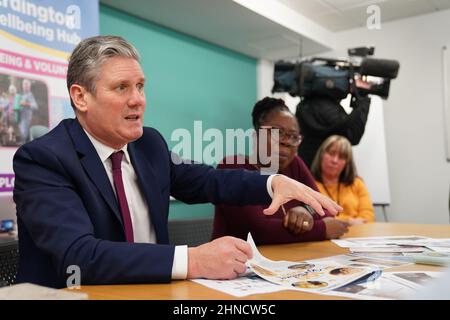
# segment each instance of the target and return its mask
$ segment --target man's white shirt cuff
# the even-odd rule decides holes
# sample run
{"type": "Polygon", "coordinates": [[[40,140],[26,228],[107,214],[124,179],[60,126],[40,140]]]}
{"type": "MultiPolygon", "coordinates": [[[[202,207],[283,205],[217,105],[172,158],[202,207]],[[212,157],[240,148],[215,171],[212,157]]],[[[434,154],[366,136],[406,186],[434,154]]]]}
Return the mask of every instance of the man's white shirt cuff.
{"type": "Polygon", "coordinates": [[[188,260],[188,246],[186,245],[182,245],[180,246],[176,246],[175,248],[173,264],[172,271],[172,279],[175,280],[185,279],[187,278],[188,260]]]}
{"type": "MultiPolygon", "coordinates": [[[[172,271],[172,279],[176,280],[179,279],[187,279],[188,259],[188,245],[183,245],[181,246],[176,246],[175,248],[173,264],[172,271]]],[[[271,198],[273,197],[273,191],[271,186],[273,177],[278,174],[273,174],[268,177],[266,187],[267,187],[267,191],[271,198]]]]}
{"type": "Polygon", "coordinates": [[[271,174],[267,180],[267,188],[268,194],[269,194],[271,198],[273,198],[272,181],[273,177],[279,175],[277,174],[272,174],[272,176],[271,174]]]}

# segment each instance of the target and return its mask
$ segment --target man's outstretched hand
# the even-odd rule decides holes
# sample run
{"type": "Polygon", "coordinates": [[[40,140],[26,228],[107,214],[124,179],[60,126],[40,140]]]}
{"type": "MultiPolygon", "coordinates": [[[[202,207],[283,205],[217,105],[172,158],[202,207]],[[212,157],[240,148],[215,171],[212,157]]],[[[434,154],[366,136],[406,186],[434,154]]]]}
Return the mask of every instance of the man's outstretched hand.
{"type": "Polygon", "coordinates": [[[323,216],[325,214],[323,208],[327,209],[329,213],[335,215],[343,209],[341,207],[329,198],[307,186],[295,180],[283,175],[277,175],[273,177],[272,182],[273,197],[270,206],[263,211],[265,215],[272,215],[278,210],[281,205],[291,200],[298,200],[312,207],[318,214],[323,216]]]}

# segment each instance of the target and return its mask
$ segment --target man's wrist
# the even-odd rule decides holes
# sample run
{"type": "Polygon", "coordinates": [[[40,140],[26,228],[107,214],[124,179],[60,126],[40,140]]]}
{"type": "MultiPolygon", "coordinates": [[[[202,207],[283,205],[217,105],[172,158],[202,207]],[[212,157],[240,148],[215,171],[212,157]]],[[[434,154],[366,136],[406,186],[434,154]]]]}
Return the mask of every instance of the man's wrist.
{"type": "Polygon", "coordinates": [[[192,279],[199,278],[201,277],[200,272],[198,269],[196,252],[197,254],[197,247],[190,247],[192,248],[188,248],[188,254],[187,252],[188,257],[187,270],[187,279],[192,279]]]}

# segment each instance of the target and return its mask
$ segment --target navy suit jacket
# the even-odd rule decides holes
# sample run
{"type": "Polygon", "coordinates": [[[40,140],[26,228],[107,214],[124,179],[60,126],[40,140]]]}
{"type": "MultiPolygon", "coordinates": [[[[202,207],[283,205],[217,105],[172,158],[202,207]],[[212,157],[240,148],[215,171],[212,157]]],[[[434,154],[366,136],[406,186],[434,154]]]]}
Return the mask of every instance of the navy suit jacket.
{"type": "Polygon", "coordinates": [[[93,145],[76,119],[68,119],[63,121],[48,134],[22,146],[15,154],[13,162],[15,175],[14,201],[16,202],[20,253],[17,282],[29,282],[54,287],[65,287],[67,279],[72,273],[68,267],[74,264],[81,269],[81,284],[153,283],[170,281],[175,247],[168,244],[168,230],[169,195],[187,203],[262,204],[271,202],[266,187],[267,177],[254,172],[239,170],[216,170],[209,166],[198,164],[175,164],[163,138],[155,129],[145,127],[142,138],[128,144],[128,151],[138,178],[138,183],[148,204],[150,217],[156,232],[157,244],[131,243],[126,242],[118,203],[103,165],[93,145]]]}

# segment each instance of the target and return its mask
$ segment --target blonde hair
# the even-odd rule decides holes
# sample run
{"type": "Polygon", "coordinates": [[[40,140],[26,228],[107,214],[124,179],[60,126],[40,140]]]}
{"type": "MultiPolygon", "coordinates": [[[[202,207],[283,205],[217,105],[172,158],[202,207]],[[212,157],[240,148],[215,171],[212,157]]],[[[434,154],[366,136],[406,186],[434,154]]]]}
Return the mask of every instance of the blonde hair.
{"type": "Polygon", "coordinates": [[[325,152],[329,151],[333,145],[336,145],[339,153],[340,157],[346,160],[345,166],[339,177],[339,182],[349,185],[353,183],[357,175],[357,170],[353,158],[352,148],[351,144],[348,139],[342,136],[336,135],[332,135],[325,140],[321,145],[318,150],[315,156],[311,166],[311,171],[316,180],[322,183],[322,160],[325,152]]]}

